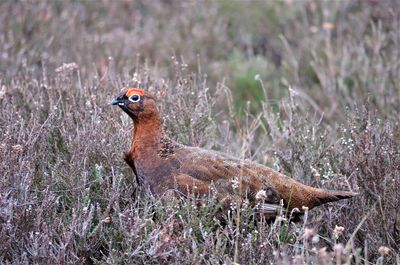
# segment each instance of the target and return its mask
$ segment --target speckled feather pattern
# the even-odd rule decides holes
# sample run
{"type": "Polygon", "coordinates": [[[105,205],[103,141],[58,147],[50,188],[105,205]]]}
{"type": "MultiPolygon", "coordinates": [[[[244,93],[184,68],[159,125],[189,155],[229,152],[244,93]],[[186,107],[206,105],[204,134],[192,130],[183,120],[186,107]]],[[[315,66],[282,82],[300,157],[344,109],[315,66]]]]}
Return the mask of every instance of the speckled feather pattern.
{"type": "Polygon", "coordinates": [[[238,159],[217,151],[203,149],[198,147],[190,147],[175,142],[164,135],[161,126],[160,115],[156,107],[155,100],[151,95],[144,94],[140,103],[136,105],[129,104],[127,108],[122,109],[132,117],[134,122],[133,137],[131,149],[124,158],[134,171],[139,181],[140,185],[148,187],[155,194],[162,194],[170,189],[181,194],[191,193],[198,196],[216,193],[224,203],[229,203],[234,196],[244,196],[254,205],[259,199],[261,194],[263,203],[278,205],[281,199],[288,209],[307,207],[312,208],[324,203],[352,197],[356,193],[341,191],[328,191],[307,186],[265,166],[248,160],[238,159]]]}

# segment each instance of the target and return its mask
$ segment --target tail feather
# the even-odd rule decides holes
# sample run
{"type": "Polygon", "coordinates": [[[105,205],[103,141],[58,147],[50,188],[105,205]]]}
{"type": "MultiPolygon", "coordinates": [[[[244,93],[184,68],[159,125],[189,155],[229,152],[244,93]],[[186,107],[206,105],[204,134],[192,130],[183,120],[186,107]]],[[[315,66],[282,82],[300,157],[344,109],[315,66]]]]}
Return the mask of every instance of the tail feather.
{"type": "Polygon", "coordinates": [[[314,207],[330,202],[338,201],[339,200],[351,198],[358,195],[358,193],[351,192],[347,191],[343,191],[325,190],[319,190],[319,191],[316,197],[314,198],[316,199],[314,204],[313,207],[314,207]]]}

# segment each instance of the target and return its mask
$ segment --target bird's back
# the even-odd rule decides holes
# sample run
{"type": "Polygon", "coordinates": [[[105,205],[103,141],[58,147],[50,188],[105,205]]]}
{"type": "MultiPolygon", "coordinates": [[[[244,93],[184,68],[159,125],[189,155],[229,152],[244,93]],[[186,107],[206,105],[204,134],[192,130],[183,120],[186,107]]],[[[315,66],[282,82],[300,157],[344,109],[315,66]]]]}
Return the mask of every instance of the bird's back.
{"type": "Polygon", "coordinates": [[[234,196],[239,194],[246,197],[251,201],[255,201],[258,194],[268,191],[269,196],[264,197],[265,202],[270,203],[279,203],[279,199],[283,199],[285,205],[290,208],[300,208],[304,206],[311,208],[327,202],[334,201],[354,196],[354,193],[346,192],[327,191],[307,186],[288,177],[268,167],[251,161],[234,158],[226,154],[220,152],[194,147],[179,145],[175,149],[169,156],[165,157],[165,163],[170,164],[172,169],[170,179],[177,188],[184,192],[190,191],[199,194],[209,194],[210,190],[214,190],[224,197],[234,196]]]}

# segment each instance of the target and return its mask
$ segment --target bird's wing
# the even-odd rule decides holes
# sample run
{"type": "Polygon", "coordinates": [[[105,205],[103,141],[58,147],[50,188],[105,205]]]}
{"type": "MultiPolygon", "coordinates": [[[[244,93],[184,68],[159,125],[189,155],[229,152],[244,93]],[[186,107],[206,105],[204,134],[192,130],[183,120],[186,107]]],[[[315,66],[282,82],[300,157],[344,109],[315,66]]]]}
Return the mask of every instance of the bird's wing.
{"type": "Polygon", "coordinates": [[[229,194],[239,194],[248,198],[252,201],[257,201],[257,197],[261,197],[264,203],[275,204],[279,204],[280,200],[283,200],[285,207],[290,210],[296,208],[302,210],[303,205],[310,209],[319,205],[326,203],[352,197],[356,195],[355,193],[339,191],[329,191],[316,188],[305,185],[274,170],[263,165],[247,160],[242,160],[231,157],[223,153],[203,149],[194,147],[187,147],[179,149],[180,172],[188,175],[195,179],[208,183],[212,183],[219,192],[229,194]]]}
{"type": "Polygon", "coordinates": [[[179,160],[179,170],[176,178],[185,185],[190,186],[191,182],[195,183],[199,193],[207,194],[210,188],[227,197],[234,195],[238,195],[249,198],[251,201],[262,200],[267,203],[275,204],[279,204],[280,196],[272,186],[268,184],[268,179],[263,176],[266,173],[257,169],[257,164],[247,160],[240,160],[219,152],[207,150],[195,147],[187,147],[178,149],[175,157],[179,160]]]}

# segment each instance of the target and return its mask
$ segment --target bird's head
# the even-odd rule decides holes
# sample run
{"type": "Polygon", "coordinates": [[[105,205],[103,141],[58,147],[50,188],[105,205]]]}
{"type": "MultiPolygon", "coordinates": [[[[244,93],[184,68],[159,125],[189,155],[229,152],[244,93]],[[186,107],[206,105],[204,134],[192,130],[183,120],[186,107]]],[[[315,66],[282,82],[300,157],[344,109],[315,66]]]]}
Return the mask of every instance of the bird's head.
{"type": "Polygon", "coordinates": [[[158,111],[156,105],[155,98],[151,95],[147,93],[142,89],[138,88],[128,88],[121,91],[117,98],[112,100],[111,105],[117,105],[132,118],[135,122],[139,122],[147,120],[159,116],[158,111]]]}

